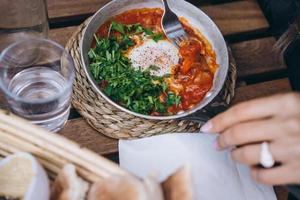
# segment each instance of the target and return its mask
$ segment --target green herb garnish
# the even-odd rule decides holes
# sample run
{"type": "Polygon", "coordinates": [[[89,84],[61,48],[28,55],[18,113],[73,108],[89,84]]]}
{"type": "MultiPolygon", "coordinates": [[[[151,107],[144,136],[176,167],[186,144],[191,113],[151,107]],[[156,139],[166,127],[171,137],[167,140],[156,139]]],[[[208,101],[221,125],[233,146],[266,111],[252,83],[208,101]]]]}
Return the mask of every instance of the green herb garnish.
{"type": "Polygon", "coordinates": [[[163,38],[163,35],[154,33],[151,29],[144,28],[139,24],[126,25],[115,22],[112,22],[109,31],[117,31],[122,35],[117,37],[110,36],[107,38],[98,38],[95,34],[96,47],[89,50],[88,55],[90,62],[90,70],[94,78],[100,86],[103,92],[114,101],[127,108],[135,112],[145,114],[150,114],[154,112],[158,112],[161,114],[167,114],[167,108],[173,105],[179,106],[181,98],[170,92],[167,93],[168,87],[164,81],[164,77],[154,76],[151,72],[158,70],[158,66],[149,66],[147,70],[135,69],[128,58],[122,53],[135,44],[130,36],[133,34],[139,34],[143,32],[154,40],[157,41],[163,38]],[[167,94],[166,102],[161,102],[158,97],[163,93],[167,94]]]}
{"type": "Polygon", "coordinates": [[[151,29],[145,28],[144,30],[145,34],[150,36],[154,35],[153,31],[151,29]]]}
{"type": "Polygon", "coordinates": [[[167,103],[168,106],[176,105],[177,106],[179,105],[181,101],[181,97],[176,95],[173,93],[169,92],[168,94],[167,103]]]}
{"type": "Polygon", "coordinates": [[[163,39],[163,34],[159,33],[154,33],[151,29],[147,28],[145,28],[139,24],[123,25],[125,24],[118,23],[113,21],[111,24],[110,31],[116,31],[124,35],[128,36],[132,34],[136,34],[143,33],[143,32],[148,36],[152,38],[155,42],[159,42],[158,41],[163,39]]]}
{"type": "Polygon", "coordinates": [[[157,42],[162,39],[163,39],[163,35],[161,34],[154,34],[152,37],[152,39],[156,42],[157,42]]]}
{"type": "Polygon", "coordinates": [[[123,34],[125,34],[125,30],[126,26],[123,25],[115,22],[112,22],[111,26],[111,30],[117,31],[123,34]]]}

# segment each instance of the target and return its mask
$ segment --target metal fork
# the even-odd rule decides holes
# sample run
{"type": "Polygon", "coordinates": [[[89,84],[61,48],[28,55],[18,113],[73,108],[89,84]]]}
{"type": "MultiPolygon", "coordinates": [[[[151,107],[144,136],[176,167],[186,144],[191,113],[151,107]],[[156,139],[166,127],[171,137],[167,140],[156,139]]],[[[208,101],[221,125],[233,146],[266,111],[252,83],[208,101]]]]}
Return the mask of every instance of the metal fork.
{"type": "Polygon", "coordinates": [[[163,0],[164,5],[165,7],[165,11],[162,20],[162,24],[163,30],[168,38],[178,47],[179,47],[181,42],[188,39],[188,36],[186,32],[180,22],[178,17],[170,8],[168,4],[167,0],[163,0]]]}

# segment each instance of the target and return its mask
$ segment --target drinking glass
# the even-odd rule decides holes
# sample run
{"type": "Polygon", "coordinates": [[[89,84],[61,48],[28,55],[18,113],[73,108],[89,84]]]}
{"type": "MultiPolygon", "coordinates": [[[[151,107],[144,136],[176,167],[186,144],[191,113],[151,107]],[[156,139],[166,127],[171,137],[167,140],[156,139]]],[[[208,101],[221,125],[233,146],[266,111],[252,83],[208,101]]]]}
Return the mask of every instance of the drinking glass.
{"type": "Polygon", "coordinates": [[[18,41],[29,38],[34,37],[46,38],[48,34],[48,28],[49,30],[46,2],[46,0],[1,0],[0,3],[0,52],[6,47],[11,44],[18,41]]]}
{"type": "Polygon", "coordinates": [[[45,39],[29,39],[12,44],[3,51],[0,56],[0,87],[4,92],[8,105],[12,112],[24,118],[53,132],[60,130],[68,119],[70,107],[70,100],[72,92],[72,88],[74,77],[74,64],[72,59],[68,52],[63,47],[56,43],[45,39]]]}

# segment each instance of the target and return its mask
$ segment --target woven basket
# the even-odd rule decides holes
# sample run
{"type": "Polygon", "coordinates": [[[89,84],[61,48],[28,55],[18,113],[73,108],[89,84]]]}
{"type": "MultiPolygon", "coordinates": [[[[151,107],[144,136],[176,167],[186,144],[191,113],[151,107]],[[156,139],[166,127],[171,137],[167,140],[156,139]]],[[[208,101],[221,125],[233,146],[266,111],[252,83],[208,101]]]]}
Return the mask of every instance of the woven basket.
{"type": "Polygon", "coordinates": [[[81,147],[77,144],[59,135],[48,132],[43,129],[32,124],[22,119],[12,115],[10,112],[0,110],[0,159],[7,156],[21,151],[33,154],[39,161],[47,171],[50,178],[54,179],[55,177],[65,164],[71,163],[75,165],[77,172],[82,178],[91,183],[95,183],[101,179],[106,178],[112,175],[125,175],[128,173],[121,169],[115,164],[91,151],[81,147]]]}
{"type": "MultiPolygon", "coordinates": [[[[92,88],[82,67],[79,44],[82,36],[82,33],[89,20],[88,19],[80,26],[70,39],[65,48],[69,51],[75,62],[76,76],[73,89],[72,104],[91,126],[100,133],[113,138],[119,139],[140,138],[158,134],[170,133],[193,132],[197,132],[202,124],[186,120],[164,120],[166,121],[148,120],[134,116],[120,110],[109,103],[96,92],[92,88]]],[[[229,105],[234,95],[236,76],[236,64],[229,49],[230,61],[230,71],[225,85],[222,91],[214,101],[204,109],[200,111],[201,113],[209,116],[213,116],[222,111],[229,105]]]]}

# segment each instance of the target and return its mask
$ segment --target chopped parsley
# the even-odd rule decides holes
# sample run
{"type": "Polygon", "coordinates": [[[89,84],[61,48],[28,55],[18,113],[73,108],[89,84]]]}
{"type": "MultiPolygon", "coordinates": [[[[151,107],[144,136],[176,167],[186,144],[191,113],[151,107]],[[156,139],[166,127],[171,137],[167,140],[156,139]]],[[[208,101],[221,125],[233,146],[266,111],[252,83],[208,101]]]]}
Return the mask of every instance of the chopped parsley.
{"type": "Polygon", "coordinates": [[[163,39],[163,34],[159,33],[154,33],[151,29],[147,28],[145,28],[138,23],[139,24],[134,24],[126,25],[119,23],[113,21],[111,24],[110,29],[110,31],[116,31],[122,34],[127,36],[131,34],[137,34],[144,33],[151,38],[156,42],[163,39]]]}
{"type": "Polygon", "coordinates": [[[154,40],[157,41],[163,38],[163,35],[154,33],[151,29],[144,28],[139,24],[126,25],[114,22],[112,21],[109,32],[115,31],[121,33],[121,36],[116,37],[110,36],[107,38],[98,38],[95,34],[94,36],[96,43],[95,48],[91,48],[88,54],[90,65],[90,70],[94,78],[101,88],[104,93],[114,101],[126,108],[135,112],[148,115],[154,112],[157,112],[163,115],[169,114],[167,111],[169,107],[174,105],[178,106],[181,102],[181,98],[173,93],[168,91],[168,86],[164,81],[164,77],[152,75],[153,71],[158,70],[157,66],[149,66],[147,70],[136,69],[133,67],[130,61],[123,53],[125,51],[130,47],[135,45],[134,41],[130,38],[131,34],[140,34],[144,33],[149,36],[154,40]],[[167,98],[165,102],[160,102],[159,97],[162,93],[166,94],[167,98]]]}

